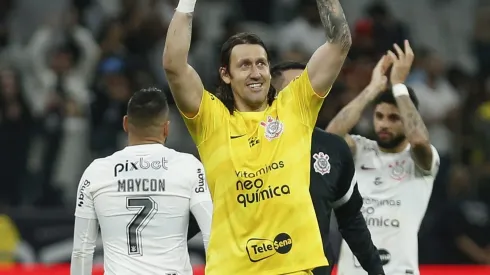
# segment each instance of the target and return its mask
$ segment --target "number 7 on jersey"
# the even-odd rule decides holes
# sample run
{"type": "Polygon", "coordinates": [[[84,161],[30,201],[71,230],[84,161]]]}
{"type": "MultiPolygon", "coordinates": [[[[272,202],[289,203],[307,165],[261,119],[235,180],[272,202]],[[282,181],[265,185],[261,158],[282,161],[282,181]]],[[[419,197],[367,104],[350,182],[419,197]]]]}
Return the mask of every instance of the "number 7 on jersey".
{"type": "Polygon", "coordinates": [[[142,242],[142,238],[141,234],[143,230],[151,220],[158,210],[158,204],[150,197],[126,197],[126,208],[131,211],[138,211],[133,217],[131,221],[128,224],[126,229],[128,248],[128,254],[132,256],[143,256],[142,242]]]}

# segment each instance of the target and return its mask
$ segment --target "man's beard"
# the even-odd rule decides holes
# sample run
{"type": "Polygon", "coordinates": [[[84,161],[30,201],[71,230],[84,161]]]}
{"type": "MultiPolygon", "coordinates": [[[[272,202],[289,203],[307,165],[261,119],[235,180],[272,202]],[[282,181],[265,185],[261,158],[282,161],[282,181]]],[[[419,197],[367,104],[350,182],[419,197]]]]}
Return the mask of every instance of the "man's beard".
{"type": "Polygon", "coordinates": [[[404,134],[400,134],[402,135],[395,136],[394,138],[387,141],[384,141],[380,140],[379,136],[376,135],[376,141],[379,147],[385,149],[391,149],[395,148],[405,141],[406,137],[404,134]]]}

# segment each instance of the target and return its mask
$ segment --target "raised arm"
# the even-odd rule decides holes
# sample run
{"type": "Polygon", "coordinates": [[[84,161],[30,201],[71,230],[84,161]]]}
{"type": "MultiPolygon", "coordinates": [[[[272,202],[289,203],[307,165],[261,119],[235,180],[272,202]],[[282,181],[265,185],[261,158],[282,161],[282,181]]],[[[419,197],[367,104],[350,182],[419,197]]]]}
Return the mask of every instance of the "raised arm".
{"type": "Polygon", "coordinates": [[[410,98],[407,87],[403,84],[410,70],[410,68],[414,58],[414,54],[407,40],[405,40],[405,53],[398,45],[394,45],[397,55],[391,51],[387,52],[393,61],[393,66],[390,77],[393,87],[393,92],[403,123],[405,134],[411,146],[412,155],[415,163],[421,168],[427,171],[431,169],[433,156],[431,144],[430,144],[428,131],[417,109],[410,98]]]}
{"type": "Polygon", "coordinates": [[[179,4],[173,17],[168,29],[163,56],[163,67],[173,96],[179,109],[188,117],[194,117],[198,112],[202,98],[203,88],[202,82],[196,71],[188,64],[188,56],[191,42],[192,24],[193,13],[196,0],[180,0],[179,4]]]}
{"type": "Polygon", "coordinates": [[[344,137],[354,155],[356,150],[356,144],[352,138],[348,134],[351,129],[357,124],[365,107],[382,91],[386,88],[387,78],[385,74],[391,63],[391,59],[383,56],[377,64],[373,71],[371,81],[369,85],[353,100],[347,105],[335,116],[326,129],[327,132],[339,135],[344,137]]]}
{"type": "Polygon", "coordinates": [[[318,95],[323,96],[328,93],[340,71],[352,43],[350,31],[342,8],[338,0],[317,0],[317,4],[326,35],[326,43],[316,50],[307,64],[309,78],[313,89],[318,95]]]}

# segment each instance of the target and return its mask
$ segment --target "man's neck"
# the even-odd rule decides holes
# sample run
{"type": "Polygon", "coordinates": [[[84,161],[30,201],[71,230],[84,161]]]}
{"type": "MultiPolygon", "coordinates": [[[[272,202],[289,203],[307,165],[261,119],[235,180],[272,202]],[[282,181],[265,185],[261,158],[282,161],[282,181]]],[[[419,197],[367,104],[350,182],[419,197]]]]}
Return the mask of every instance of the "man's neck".
{"type": "Polygon", "coordinates": [[[235,102],[235,108],[240,112],[259,112],[264,111],[267,107],[267,102],[265,102],[260,106],[250,106],[243,103],[241,104],[237,102],[235,102]]]}
{"type": "Polygon", "coordinates": [[[380,151],[387,153],[399,153],[405,150],[405,149],[408,145],[409,144],[407,140],[406,140],[402,142],[397,146],[393,148],[385,148],[379,147],[380,149],[380,151]]]}
{"type": "Polygon", "coordinates": [[[159,138],[141,138],[129,136],[128,139],[128,146],[132,146],[150,144],[164,144],[164,139],[163,141],[158,139],[159,138]]]}

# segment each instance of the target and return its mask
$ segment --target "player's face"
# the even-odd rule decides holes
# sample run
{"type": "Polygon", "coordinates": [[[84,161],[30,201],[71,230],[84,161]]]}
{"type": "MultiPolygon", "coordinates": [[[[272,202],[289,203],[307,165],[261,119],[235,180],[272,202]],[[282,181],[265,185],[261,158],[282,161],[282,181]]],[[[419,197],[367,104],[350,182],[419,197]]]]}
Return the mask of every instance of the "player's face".
{"type": "Polygon", "coordinates": [[[297,77],[300,76],[303,71],[304,70],[296,69],[293,69],[289,70],[283,71],[281,76],[277,81],[273,81],[273,85],[276,89],[278,92],[282,90],[292,81],[297,77]]]}
{"type": "Polygon", "coordinates": [[[262,107],[266,104],[267,95],[270,87],[270,82],[271,78],[269,64],[265,49],[259,45],[242,44],[234,47],[231,52],[230,61],[230,65],[227,72],[221,69],[221,76],[224,82],[231,85],[234,95],[237,107],[245,106],[250,109],[258,109],[262,107]]]}
{"type": "Polygon", "coordinates": [[[394,105],[386,103],[381,103],[376,106],[374,113],[374,126],[377,138],[378,145],[382,148],[391,149],[396,147],[402,143],[405,139],[403,125],[400,114],[398,108],[394,105]]]}

